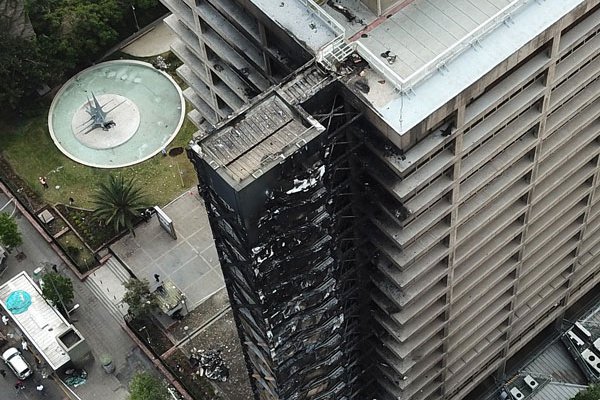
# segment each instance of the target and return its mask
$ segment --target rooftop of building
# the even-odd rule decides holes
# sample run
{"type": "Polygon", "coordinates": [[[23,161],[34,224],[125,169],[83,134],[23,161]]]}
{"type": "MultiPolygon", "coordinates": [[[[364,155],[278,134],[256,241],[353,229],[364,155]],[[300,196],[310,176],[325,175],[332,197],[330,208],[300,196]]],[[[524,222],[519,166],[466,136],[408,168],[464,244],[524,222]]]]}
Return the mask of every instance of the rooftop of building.
{"type": "Polygon", "coordinates": [[[48,363],[55,371],[70,361],[70,357],[59,344],[57,337],[68,330],[72,326],[53,307],[49,305],[43,297],[39,288],[25,272],[21,272],[0,287],[0,300],[2,306],[48,363]],[[7,300],[11,293],[17,291],[25,291],[31,298],[31,305],[23,312],[15,314],[8,309],[7,300]]]}
{"type": "Polygon", "coordinates": [[[542,1],[522,0],[414,0],[400,1],[379,18],[358,0],[329,0],[321,8],[310,0],[285,0],[281,1],[251,0],[294,38],[316,56],[331,49],[329,45],[341,33],[371,65],[371,71],[364,76],[369,86],[378,88],[360,95],[399,135],[407,131],[483,76],[581,3],[583,0],[542,1]]]}
{"type": "Polygon", "coordinates": [[[304,67],[295,75],[261,95],[256,101],[237,112],[234,116],[217,126],[215,131],[190,147],[216,170],[220,170],[221,176],[238,189],[265,172],[293,153],[325,129],[318,121],[296,106],[333,80],[333,76],[324,73],[312,63],[304,67]]]}
{"type": "Polygon", "coordinates": [[[340,24],[326,14],[323,9],[311,0],[249,0],[268,17],[293,37],[315,56],[319,50],[338,37],[343,36],[344,30],[340,24]]]}
{"type": "Polygon", "coordinates": [[[503,390],[512,395],[507,399],[520,400],[570,400],[579,392],[585,390],[590,382],[597,382],[600,376],[600,366],[597,361],[600,350],[600,303],[596,303],[587,313],[576,322],[564,321],[562,334],[531,357],[519,368],[517,373],[501,385],[500,390],[490,394],[485,400],[495,400],[499,398],[497,394],[503,390]]]}
{"type": "MultiPolygon", "coordinates": [[[[557,2],[522,0],[415,0],[401,2],[391,8],[385,16],[378,17],[357,0],[328,1],[322,8],[310,0],[284,0],[280,1],[250,0],[320,60],[325,52],[332,51],[331,43],[339,43],[340,37],[345,37],[369,66],[360,73],[350,74],[342,81],[399,135],[405,133],[486,74],[585,0],[564,0],[557,2]]],[[[223,176],[237,186],[246,179],[255,177],[299,148],[300,144],[324,129],[319,123],[294,105],[298,103],[285,96],[305,75],[314,78],[300,88],[299,93],[315,93],[322,82],[336,79],[334,74],[319,73],[315,66],[305,69],[260,96],[218,126],[216,130],[193,147],[214,169],[223,168],[227,173],[223,176]]]]}

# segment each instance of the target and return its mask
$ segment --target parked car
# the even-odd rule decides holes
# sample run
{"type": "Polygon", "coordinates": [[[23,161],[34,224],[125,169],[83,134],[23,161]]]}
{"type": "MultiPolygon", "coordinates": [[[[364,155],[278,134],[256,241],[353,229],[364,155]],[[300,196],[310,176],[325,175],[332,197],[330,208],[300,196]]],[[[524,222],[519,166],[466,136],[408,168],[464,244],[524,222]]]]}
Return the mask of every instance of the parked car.
{"type": "Polygon", "coordinates": [[[11,347],[5,351],[2,355],[3,360],[19,379],[23,380],[30,376],[32,372],[31,368],[17,348],[11,347]]]}

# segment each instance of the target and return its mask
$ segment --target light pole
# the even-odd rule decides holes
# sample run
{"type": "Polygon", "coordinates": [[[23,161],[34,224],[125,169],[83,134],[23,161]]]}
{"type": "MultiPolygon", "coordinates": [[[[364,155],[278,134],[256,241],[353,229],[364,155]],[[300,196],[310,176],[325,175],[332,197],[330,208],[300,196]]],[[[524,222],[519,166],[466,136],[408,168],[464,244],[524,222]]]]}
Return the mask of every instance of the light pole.
{"type": "Polygon", "coordinates": [[[135,6],[132,4],[131,3],[131,7],[133,14],[134,19],[135,23],[136,29],[138,32],[140,29],[137,18],[135,10],[135,6]]]}
{"type": "Polygon", "coordinates": [[[185,310],[185,315],[187,315],[189,313],[187,305],[186,298],[185,294],[182,293],[181,303],[183,306],[185,310]]]}

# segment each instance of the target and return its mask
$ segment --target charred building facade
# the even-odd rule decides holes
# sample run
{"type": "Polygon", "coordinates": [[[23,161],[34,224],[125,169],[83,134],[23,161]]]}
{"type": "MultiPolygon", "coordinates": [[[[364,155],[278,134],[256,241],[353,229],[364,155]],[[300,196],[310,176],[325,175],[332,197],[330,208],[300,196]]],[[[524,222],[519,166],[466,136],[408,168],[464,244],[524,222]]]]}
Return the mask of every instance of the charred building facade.
{"type": "Polygon", "coordinates": [[[600,206],[598,189],[600,154],[600,2],[596,0],[529,1],[525,0],[418,0],[397,2],[338,0],[319,5],[309,0],[162,0],[174,13],[168,20],[181,39],[172,47],[186,63],[178,71],[190,86],[185,93],[195,109],[190,115],[200,128],[187,154],[195,165],[217,247],[256,399],[462,399],[489,375],[502,374],[506,361],[600,282],[600,206]],[[252,95],[227,102],[228,90],[252,95]]]}

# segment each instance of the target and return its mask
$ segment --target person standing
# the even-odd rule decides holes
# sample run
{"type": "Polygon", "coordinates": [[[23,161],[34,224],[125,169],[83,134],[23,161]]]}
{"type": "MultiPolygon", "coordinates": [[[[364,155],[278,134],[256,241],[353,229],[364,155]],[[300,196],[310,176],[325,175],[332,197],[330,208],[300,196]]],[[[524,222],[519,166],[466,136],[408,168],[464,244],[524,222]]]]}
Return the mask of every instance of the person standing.
{"type": "Polygon", "coordinates": [[[47,182],[47,178],[45,177],[41,177],[41,175],[38,179],[40,183],[44,188],[44,189],[48,189],[49,187],[48,183],[47,182]]]}
{"type": "Polygon", "coordinates": [[[4,315],[3,314],[1,319],[4,325],[7,326],[9,321],[9,318],[6,316],[4,315]]]}
{"type": "Polygon", "coordinates": [[[27,342],[23,339],[21,344],[22,346],[22,348],[24,351],[28,351],[28,346],[27,342]]]}

